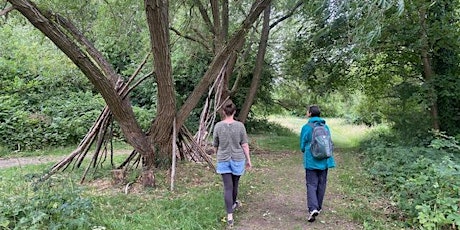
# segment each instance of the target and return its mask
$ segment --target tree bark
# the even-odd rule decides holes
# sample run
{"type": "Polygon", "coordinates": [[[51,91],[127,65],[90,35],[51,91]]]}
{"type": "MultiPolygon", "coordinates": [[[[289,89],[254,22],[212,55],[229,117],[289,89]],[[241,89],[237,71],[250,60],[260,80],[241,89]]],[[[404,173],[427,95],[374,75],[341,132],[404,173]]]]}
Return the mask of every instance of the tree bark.
{"type": "Polygon", "coordinates": [[[256,60],[255,67],[253,72],[253,76],[248,94],[243,105],[238,117],[240,121],[244,123],[247,119],[250,109],[253,103],[260,84],[260,80],[262,75],[265,54],[266,52],[269,34],[270,28],[269,24],[270,20],[271,7],[269,5],[264,12],[263,24],[261,36],[257,55],[256,60]]]}
{"type": "Polygon", "coordinates": [[[156,165],[160,167],[168,167],[170,164],[170,155],[172,151],[172,129],[176,111],[175,91],[172,76],[172,72],[169,42],[169,29],[168,0],[145,0],[146,15],[149,28],[152,51],[154,58],[153,64],[156,72],[156,80],[158,91],[158,99],[157,116],[151,127],[151,131],[150,135],[153,143],[159,151],[157,154],[156,165]]]}

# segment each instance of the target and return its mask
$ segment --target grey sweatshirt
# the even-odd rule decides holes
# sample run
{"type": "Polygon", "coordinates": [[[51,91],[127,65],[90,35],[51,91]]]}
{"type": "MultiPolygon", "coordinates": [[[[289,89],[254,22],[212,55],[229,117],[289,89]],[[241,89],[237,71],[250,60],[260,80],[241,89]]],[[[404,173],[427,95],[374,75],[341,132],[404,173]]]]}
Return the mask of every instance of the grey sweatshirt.
{"type": "Polygon", "coordinates": [[[222,162],[232,160],[236,161],[240,161],[245,160],[245,156],[244,151],[241,145],[248,142],[248,138],[244,124],[238,121],[235,121],[231,123],[227,123],[220,121],[215,125],[213,133],[213,146],[218,148],[217,153],[217,162],[222,162]]]}

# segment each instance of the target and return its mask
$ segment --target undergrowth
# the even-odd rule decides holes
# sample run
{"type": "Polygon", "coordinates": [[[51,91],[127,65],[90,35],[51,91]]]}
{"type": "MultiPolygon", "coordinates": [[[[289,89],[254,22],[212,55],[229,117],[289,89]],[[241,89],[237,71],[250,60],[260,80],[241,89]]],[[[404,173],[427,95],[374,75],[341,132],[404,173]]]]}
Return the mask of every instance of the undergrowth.
{"type": "Polygon", "coordinates": [[[403,212],[403,216],[393,216],[406,220],[408,227],[412,227],[424,229],[454,229],[460,226],[460,215],[459,211],[460,197],[460,147],[455,138],[439,134],[436,134],[430,145],[410,146],[399,143],[389,132],[379,132],[367,139],[363,144],[363,154],[368,171],[374,182],[375,186],[379,188],[391,198],[403,212]]]}
{"type": "MultiPolygon", "coordinates": [[[[81,195],[81,190],[70,179],[58,178],[54,177],[42,183],[35,184],[30,182],[27,178],[33,178],[28,175],[26,177],[26,184],[14,194],[8,193],[11,191],[0,190],[0,229],[88,229],[92,226],[90,215],[93,209],[93,205],[90,199],[86,198],[81,195]]],[[[17,188],[18,185],[16,180],[11,180],[6,178],[2,178],[2,188],[13,186],[17,188]],[[6,182],[10,185],[5,186],[6,182]]]]}

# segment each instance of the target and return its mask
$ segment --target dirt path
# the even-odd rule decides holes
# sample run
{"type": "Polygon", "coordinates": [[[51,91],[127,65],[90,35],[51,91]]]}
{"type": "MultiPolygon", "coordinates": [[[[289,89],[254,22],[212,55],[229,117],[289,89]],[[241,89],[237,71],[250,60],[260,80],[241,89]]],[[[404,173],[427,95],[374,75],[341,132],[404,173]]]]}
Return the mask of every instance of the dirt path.
{"type": "MultiPolygon", "coordinates": [[[[53,162],[54,163],[56,163],[68,156],[66,155],[64,156],[47,156],[25,157],[18,157],[0,158],[0,169],[5,168],[20,166],[27,165],[35,165],[53,162]]],[[[114,150],[114,155],[130,154],[131,150],[116,150],[115,152],[114,150]]]]}
{"type": "Polygon", "coordinates": [[[66,156],[41,156],[37,157],[18,157],[4,158],[0,158],[0,169],[5,168],[20,166],[27,165],[33,165],[42,164],[50,162],[57,162],[65,157],[66,156]]]}
{"type": "MultiPolygon", "coordinates": [[[[249,191],[240,191],[248,195],[242,198],[244,202],[243,207],[235,213],[235,220],[238,222],[234,228],[247,230],[278,229],[294,230],[295,229],[340,229],[347,230],[356,229],[363,229],[363,227],[346,218],[339,215],[335,208],[342,208],[345,202],[337,187],[340,186],[336,169],[329,170],[328,186],[323,206],[323,210],[314,223],[310,223],[306,221],[306,193],[304,171],[301,161],[301,157],[296,153],[266,154],[262,157],[258,157],[257,160],[262,161],[260,166],[248,174],[246,178],[241,181],[246,184],[241,187],[249,187],[249,191]],[[263,193],[258,192],[258,186],[262,186],[266,190],[271,191],[263,193]]],[[[340,166],[341,160],[339,152],[336,156],[337,165],[340,166]]]]}

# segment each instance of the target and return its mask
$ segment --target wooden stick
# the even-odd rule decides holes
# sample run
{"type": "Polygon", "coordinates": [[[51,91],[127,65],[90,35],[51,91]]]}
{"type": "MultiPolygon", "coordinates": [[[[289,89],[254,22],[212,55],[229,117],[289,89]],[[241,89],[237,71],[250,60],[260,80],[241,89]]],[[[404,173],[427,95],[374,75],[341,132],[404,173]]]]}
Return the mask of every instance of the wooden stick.
{"type": "Polygon", "coordinates": [[[176,119],[174,118],[173,124],[173,128],[172,145],[172,159],[171,176],[171,191],[175,190],[174,189],[175,170],[176,164],[176,144],[175,146],[176,140],[176,119]]]}

